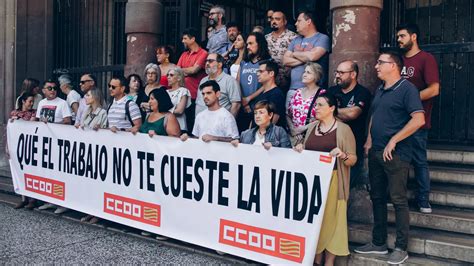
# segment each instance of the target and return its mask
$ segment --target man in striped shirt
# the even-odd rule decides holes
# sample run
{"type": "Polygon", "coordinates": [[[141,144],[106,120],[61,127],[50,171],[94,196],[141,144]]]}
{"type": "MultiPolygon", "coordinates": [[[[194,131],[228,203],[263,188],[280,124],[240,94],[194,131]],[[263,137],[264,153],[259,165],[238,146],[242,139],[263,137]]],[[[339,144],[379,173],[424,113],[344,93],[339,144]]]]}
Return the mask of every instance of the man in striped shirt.
{"type": "Polygon", "coordinates": [[[108,109],[108,118],[109,126],[112,132],[123,131],[127,131],[136,134],[142,124],[140,111],[138,105],[134,101],[130,100],[126,97],[127,91],[126,82],[123,77],[113,77],[109,83],[108,87],[110,94],[113,98],[113,102],[108,109]]]}

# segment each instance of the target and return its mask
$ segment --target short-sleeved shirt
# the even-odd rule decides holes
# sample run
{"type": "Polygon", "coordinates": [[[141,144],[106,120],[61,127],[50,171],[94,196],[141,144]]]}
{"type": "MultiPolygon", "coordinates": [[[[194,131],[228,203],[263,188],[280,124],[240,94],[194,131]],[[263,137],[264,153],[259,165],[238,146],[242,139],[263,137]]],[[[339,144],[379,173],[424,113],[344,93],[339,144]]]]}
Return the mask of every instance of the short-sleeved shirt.
{"type": "Polygon", "coordinates": [[[137,119],[141,119],[141,114],[138,106],[134,101],[128,100],[127,96],[125,96],[119,100],[114,100],[108,111],[108,117],[109,127],[115,127],[119,129],[128,129],[133,127],[133,125],[129,119],[126,114],[126,103],[129,102],[129,110],[130,116],[132,121],[137,119]]]}
{"type": "MultiPolygon", "coordinates": [[[[295,52],[302,52],[309,51],[316,47],[321,47],[326,50],[326,53],[318,60],[315,62],[321,65],[325,73],[319,83],[321,85],[324,87],[326,85],[327,79],[328,62],[330,46],[330,40],[328,36],[319,32],[314,35],[310,37],[306,38],[299,36],[294,39],[293,40],[288,47],[288,51],[295,52]]],[[[305,68],[304,64],[291,68],[291,80],[290,89],[296,89],[304,87],[304,85],[302,82],[302,75],[305,68]]]]}
{"type": "Polygon", "coordinates": [[[19,110],[15,110],[11,111],[10,116],[10,118],[21,119],[26,121],[30,121],[33,116],[34,118],[36,114],[36,110],[34,109],[30,110],[24,111],[19,110]]]}
{"type": "MultiPolygon", "coordinates": [[[[173,106],[169,111],[169,112],[174,113],[174,111],[179,103],[180,103],[181,99],[183,96],[187,96],[187,101],[185,107],[188,108],[191,104],[191,102],[190,93],[188,89],[183,87],[180,87],[175,90],[167,90],[167,91],[169,95],[173,106]]],[[[181,130],[187,130],[186,118],[186,114],[183,112],[184,113],[180,115],[176,115],[181,130]]]]}
{"type": "Polygon", "coordinates": [[[239,73],[240,71],[240,84],[242,92],[242,97],[246,97],[250,95],[256,91],[260,86],[260,85],[257,78],[257,71],[259,68],[259,62],[254,63],[250,61],[241,61],[240,66],[239,73]]]}
{"type": "Polygon", "coordinates": [[[256,97],[252,103],[251,107],[253,111],[254,109],[255,104],[259,102],[259,101],[266,100],[273,103],[275,106],[276,110],[276,114],[280,115],[279,116],[279,119],[277,125],[282,127],[285,128],[286,124],[286,118],[285,101],[285,97],[283,93],[280,88],[276,87],[264,92],[256,97]]]}
{"type": "MultiPolygon", "coordinates": [[[[216,79],[216,81],[220,87],[220,93],[219,102],[220,106],[230,111],[233,102],[241,102],[241,94],[239,86],[236,80],[229,75],[222,72],[216,79]]],[[[198,93],[196,101],[196,115],[206,109],[208,108],[205,104],[201,93],[198,93]]],[[[207,76],[201,80],[200,85],[209,80],[209,76],[207,76]]]]}
{"type": "Polygon", "coordinates": [[[197,95],[198,87],[201,80],[206,76],[205,70],[205,61],[208,55],[207,51],[199,47],[198,51],[192,52],[194,51],[186,51],[182,53],[177,64],[180,68],[186,68],[195,66],[197,64],[202,68],[195,74],[185,76],[185,87],[190,91],[192,99],[196,99],[197,95]]]}
{"type": "MultiPolygon", "coordinates": [[[[424,112],[420,99],[419,92],[413,84],[402,78],[389,88],[384,89],[382,85],[377,89],[371,106],[370,113],[372,120],[370,135],[372,139],[372,149],[379,150],[383,150],[393,136],[399,132],[411,119],[411,114],[418,112],[424,112]]],[[[412,138],[409,137],[397,143],[395,151],[403,161],[411,161],[412,155],[412,138]]]]}
{"type": "Polygon", "coordinates": [[[277,84],[284,82],[283,79],[290,76],[290,68],[282,66],[283,57],[288,49],[290,43],[294,39],[299,35],[294,32],[287,29],[279,36],[275,37],[270,33],[265,36],[266,40],[268,44],[268,49],[271,56],[274,61],[278,63],[280,70],[276,79],[277,84]]]}
{"type": "Polygon", "coordinates": [[[71,109],[72,119],[73,121],[76,120],[76,115],[72,109],[73,102],[74,103],[79,103],[81,99],[81,98],[80,94],[76,91],[75,90],[71,90],[67,96],[66,100],[68,104],[71,109]]]}
{"type": "MultiPolygon", "coordinates": [[[[416,86],[419,91],[426,89],[430,84],[436,83],[440,83],[439,76],[438,65],[433,55],[424,51],[421,51],[415,55],[411,57],[404,57],[404,66],[401,72],[402,77],[406,78],[416,86]]],[[[425,125],[421,128],[426,129],[431,128],[431,116],[434,98],[432,98],[422,101],[422,102],[425,113],[425,125]]]]}
{"type": "Polygon", "coordinates": [[[340,86],[333,86],[328,89],[328,93],[333,94],[337,101],[337,108],[345,108],[358,107],[363,111],[356,119],[344,122],[351,127],[351,129],[354,134],[357,143],[360,147],[365,141],[366,136],[367,120],[368,111],[370,107],[371,99],[372,97],[368,89],[359,84],[358,84],[349,92],[345,94],[340,86]]]}
{"type": "Polygon", "coordinates": [[[194,126],[192,134],[200,138],[204,135],[207,134],[214,136],[223,137],[231,137],[235,139],[239,137],[238,131],[235,119],[231,113],[222,107],[217,110],[211,111],[207,109],[199,113],[196,117],[194,126]]]}
{"type": "Polygon", "coordinates": [[[218,30],[214,29],[211,31],[208,42],[206,47],[209,53],[217,53],[221,55],[225,54],[227,51],[227,47],[229,42],[228,39],[227,31],[225,26],[218,30]]]}
{"type": "Polygon", "coordinates": [[[62,123],[63,119],[67,117],[71,117],[71,111],[66,101],[58,97],[57,97],[52,100],[44,99],[39,102],[38,107],[36,114],[36,118],[41,120],[46,119],[47,122],[54,123],[62,123]]]}

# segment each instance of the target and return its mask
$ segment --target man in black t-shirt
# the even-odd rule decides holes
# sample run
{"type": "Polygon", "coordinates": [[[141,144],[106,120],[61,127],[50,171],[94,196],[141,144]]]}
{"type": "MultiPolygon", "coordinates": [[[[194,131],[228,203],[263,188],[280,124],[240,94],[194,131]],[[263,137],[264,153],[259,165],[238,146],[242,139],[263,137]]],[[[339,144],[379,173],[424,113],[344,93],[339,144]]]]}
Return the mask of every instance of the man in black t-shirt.
{"type": "Polygon", "coordinates": [[[350,187],[352,188],[358,185],[364,185],[368,184],[367,178],[363,176],[362,170],[363,170],[364,153],[363,146],[366,139],[367,115],[369,107],[370,107],[371,95],[367,88],[364,87],[357,82],[358,73],[359,71],[357,63],[350,60],[340,62],[335,71],[335,82],[337,85],[328,89],[328,92],[334,95],[337,101],[338,107],[338,118],[350,126],[356,139],[356,150],[358,159],[356,164],[351,169],[351,174],[350,187]]]}

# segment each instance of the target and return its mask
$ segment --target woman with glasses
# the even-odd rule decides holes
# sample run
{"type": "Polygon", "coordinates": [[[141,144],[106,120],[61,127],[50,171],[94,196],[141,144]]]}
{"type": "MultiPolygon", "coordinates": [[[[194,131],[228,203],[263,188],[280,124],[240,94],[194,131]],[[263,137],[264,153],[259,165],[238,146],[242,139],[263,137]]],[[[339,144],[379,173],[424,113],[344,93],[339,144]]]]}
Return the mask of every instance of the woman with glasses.
{"type": "Polygon", "coordinates": [[[185,86],[184,77],[184,73],[182,69],[178,67],[169,69],[167,76],[170,88],[167,91],[171,100],[173,107],[169,111],[175,115],[178,121],[180,128],[182,132],[187,132],[186,116],[185,111],[191,104],[191,96],[189,90],[183,86],[185,86]]]}
{"type": "Polygon", "coordinates": [[[349,256],[348,241],[347,214],[347,202],[349,195],[350,167],[357,162],[355,138],[349,126],[337,120],[337,105],[335,97],[330,94],[322,94],[316,97],[315,106],[315,116],[317,120],[309,124],[304,139],[303,143],[298,144],[294,149],[300,153],[303,149],[324,152],[328,152],[336,161],[331,179],[316,253],[315,264],[320,265],[325,255],[325,261],[324,265],[334,265],[336,256],[349,256]]]}
{"type": "Polygon", "coordinates": [[[293,146],[299,143],[303,140],[308,124],[315,121],[315,101],[318,95],[326,91],[318,86],[318,82],[323,77],[323,69],[319,64],[311,62],[306,64],[302,77],[302,81],[305,86],[303,88],[297,89],[293,96],[291,97],[287,107],[287,123],[289,130],[291,140],[293,146]]]}
{"type": "Polygon", "coordinates": [[[167,74],[169,70],[176,67],[175,63],[171,63],[173,56],[173,49],[171,46],[167,45],[163,45],[156,48],[156,55],[158,66],[159,64],[160,71],[163,75],[160,78],[159,82],[161,86],[165,86],[168,90],[170,87],[166,74],[167,74]]]}
{"type": "Polygon", "coordinates": [[[285,129],[272,123],[272,118],[276,111],[276,107],[273,103],[266,100],[263,100],[256,103],[254,107],[254,119],[256,127],[248,129],[241,133],[240,140],[234,140],[230,143],[236,147],[237,147],[238,143],[261,145],[267,150],[273,147],[291,148],[289,137],[285,129]]]}
{"type": "Polygon", "coordinates": [[[160,87],[159,78],[157,78],[161,76],[161,71],[157,64],[151,63],[145,67],[145,69],[146,83],[144,91],[146,96],[147,96],[145,100],[140,104],[140,108],[144,111],[148,112],[149,111],[149,107],[148,103],[150,92],[155,89],[160,87]]]}

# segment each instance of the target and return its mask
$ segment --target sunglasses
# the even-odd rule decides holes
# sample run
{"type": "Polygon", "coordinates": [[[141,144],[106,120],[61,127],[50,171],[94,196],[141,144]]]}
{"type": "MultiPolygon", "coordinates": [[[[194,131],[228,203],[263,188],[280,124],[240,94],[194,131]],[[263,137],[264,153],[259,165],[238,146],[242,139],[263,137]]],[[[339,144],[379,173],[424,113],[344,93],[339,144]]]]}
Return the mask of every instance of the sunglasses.
{"type": "Polygon", "coordinates": [[[119,86],[115,86],[110,84],[108,84],[108,88],[112,88],[110,89],[114,90],[116,89],[119,88],[119,86]]]}
{"type": "Polygon", "coordinates": [[[168,73],[167,76],[172,77],[175,75],[172,73],[168,73]]]}
{"type": "Polygon", "coordinates": [[[49,86],[45,88],[49,91],[56,91],[58,88],[54,86],[49,86]]]}
{"type": "Polygon", "coordinates": [[[78,83],[81,85],[82,85],[88,82],[92,81],[94,80],[83,80],[78,83]]]}

